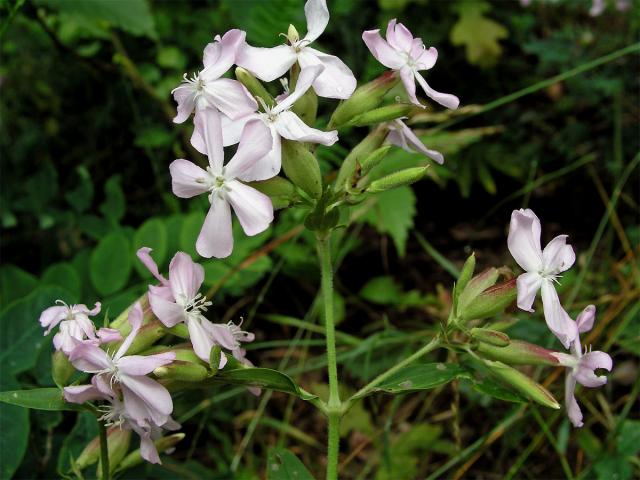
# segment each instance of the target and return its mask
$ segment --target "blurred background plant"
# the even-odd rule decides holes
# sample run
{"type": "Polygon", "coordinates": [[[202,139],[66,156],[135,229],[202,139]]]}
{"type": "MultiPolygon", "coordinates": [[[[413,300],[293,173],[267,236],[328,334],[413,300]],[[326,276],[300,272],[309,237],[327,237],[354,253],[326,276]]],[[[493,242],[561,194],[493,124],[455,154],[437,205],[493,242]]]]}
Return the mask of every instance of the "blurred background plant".
{"type": "MultiPolygon", "coordinates": [[[[341,469],[343,478],[630,478],[640,473],[640,422],[637,409],[640,314],[638,168],[639,52],[593,61],[639,41],[640,9],[633,1],[625,12],[611,7],[595,18],[589,15],[590,1],[535,1],[526,7],[515,1],[329,0],[332,18],[320,44],[343,59],[363,82],[385,70],[366,50],[359,34],[397,17],[428,45],[437,46],[441,60],[428,78],[433,87],[458,94],[464,108],[450,114],[426,110],[411,121],[427,145],[446,154],[446,164],[431,168],[430,181],[384,193],[354,209],[359,221],[337,241],[338,280],[336,296],[340,368],[354,387],[410,353],[446,319],[451,300],[446,293],[468,253],[475,251],[479,267],[511,263],[506,250],[506,229],[511,209],[530,206],[550,225],[549,238],[560,231],[568,233],[579,255],[577,273],[563,277],[561,292],[572,315],[591,302],[599,307],[599,322],[588,342],[613,355],[615,369],[605,390],[580,392],[588,422],[575,431],[561,412],[539,411],[512,394],[513,408],[497,408],[464,379],[428,392],[393,398],[375,397],[356,407],[344,421],[341,469]]],[[[177,249],[197,257],[193,246],[203,220],[204,204],[178,202],[171,194],[168,165],[174,158],[197,158],[189,142],[190,126],[170,124],[175,110],[169,91],[201,63],[202,47],[228,28],[246,29],[248,41],[257,46],[277,45],[290,23],[305,24],[300,0],[223,0],[176,2],[137,0],[2,0],[0,102],[2,106],[0,200],[2,264],[0,268],[0,390],[50,385],[50,345],[37,322],[38,313],[57,299],[91,304],[99,298],[112,319],[144,292],[150,276],[133,254],[140,246],[151,246],[162,271],[177,249]]],[[[317,387],[324,368],[313,235],[302,232],[300,217],[292,210],[279,215],[271,230],[254,237],[236,235],[237,245],[229,259],[202,261],[215,316],[224,322],[242,316],[258,337],[248,355],[257,364],[285,369],[302,384],[317,387]]],[[[281,394],[267,392],[257,399],[246,395],[243,387],[184,394],[176,400],[174,417],[183,424],[187,437],[161,467],[146,465],[126,473],[131,478],[254,478],[264,471],[287,456],[278,449],[288,447],[315,473],[322,472],[323,427],[308,407],[281,394]]],[[[51,412],[32,412],[5,405],[0,409],[0,477],[49,478],[67,471],[69,463],[97,433],[93,420],[51,412]]],[[[542,320],[512,312],[503,317],[507,333],[552,347],[553,341],[542,320]]],[[[330,176],[359,137],[346,132],[337,147],[317,149],[323,172],[330,176]]],[[[396,148],[372,176],[417,164],[418,157],[396,148]]],[[[543,380],[546,386],[562,373],[559,369],[543,380]]],[[[276,469],[268,469],[269,478],[283,478],[276,469]]],[[[562,399],[561,380],[552,385],[562,399]]]]}

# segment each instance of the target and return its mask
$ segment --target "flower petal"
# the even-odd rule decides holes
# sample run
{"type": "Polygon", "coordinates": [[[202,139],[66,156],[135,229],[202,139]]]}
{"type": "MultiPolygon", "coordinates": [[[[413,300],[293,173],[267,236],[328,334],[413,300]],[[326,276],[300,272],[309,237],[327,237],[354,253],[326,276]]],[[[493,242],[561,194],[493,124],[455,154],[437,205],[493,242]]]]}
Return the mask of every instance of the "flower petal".
{"type": "Polygon", "coordinates": [[[268,179],[273,177],[279,173],[281,168],[281,138],[272,123],[269,129],[272,140],[272,146],[270,151],[265,156],[260,159],[249,169],[241,176],[237,178],[245,182],[268,179]]]}
{"type": "Polygon", "coordinates": [[[576,322],[571,319],[560,303],[556,290],[550,280],[544,280],[542,283],[542,297],[544,313],[546,322],[549,328],[567,349],[570,345],[576,337],[578,333],[576,322]]]}
{"type": "Polygon", "coordinates": [[[167,280],[159,273],[158,267],[156,263],[151,256],[150,253],[152,249],[148,247],[142,247],[137,250],[136,254],[138,258],[143,264],[161,284],[166,284],[167,280]]]}
{"type": "Polygon", "coordinates": [[[508,237],[508,247],[511,254],[520,267],[529,272],[539,272],[542,268],[542,252],[540,244],[541,226],[538,217],[529,209],[525,210],[521,209],[512,211],[508,237]]]}
{"type": "Polygon", "coordinates": [[[392,144],[398,146],[411,153],[419,152],[440,164],[444,164],[444,156],[439,152],[428,149],[415,133],[401,120],[397,119],[392,122],[395,128],[391,129],[389,134],[387,137],[387,141],[392,144]]]}
{"type": "Polygon", "coordinates": [[[200,233],[196,242],[196,249],[199,254],[206,258],[214,257],[219,258],[224,258],[230,255],[233,249],[233,243],[232,224],[230,207],[228,201],[217,194],[212,196],[212,203],[205,219],[200,233]]]}
{"type": "MultiPolygon", "coordinates": [[[[241,134],[247,122],[256,118],[260,118],[257,114],[253,113],[240,118],[233,120],[225,115],[221,115],[221,124],[222,130],[223,146],[229,146],[237,144],[240,140],[241,134]]],[[[198,130],[194,128],[190,141],[193,147],[201,153],[206,155],[206,145],[204,139],[198,130]]]]}
{"type": "Polygon", "coordinates": [[[230,118],[234,120],[255,112],[258,108],[258,104],[243,85],[236,80],[225,78],[220,78],[207,83],[204,88],[208,102],[230,118]]]}
{"type": "Polygon", "coordinates": [[[595,319],[596,307],[593,305],[588,305],[578,316],[576,320],[577,326],[580,333],[584,333],[590,331],[593,327],[595,319]]]}
{"type": "Polygon", "coordinates": [[[96,333],[99,339],[101,344],[117,342],[122,340],[122,335],[118,330],[110,328],[103,328],[98,329],[96,333]]]}
{"type": "Polygon", "coordinates": [[[105,351],[94,345],[87,343],[81,343],[69,354],[69,359],[76,369],[89,373],[95,373],[111,367],[111,362],[105,351]]]}
{"type": "Polygon", "coordinates": [[[279,114],[274,124],[279,135],[287,139],[303,142],[317,143],[328,146],[333,145],[338,139],[338,135],[336,130],[325,132],[308,126],[294,113],[290,111],[284,111],[279,114]]]}
{"type": "Polygon", "coordinates": [[[220,174],[224,161],[224,155],[222,138],[221,117],[220,112],[214,108],[206,108],[198,111],[194,118],[195,129],[198,130],[200,136],[204,139],[206,155],[208,156],[209,165],[215,174],[220,174]]]}
{"type": "Polygon", "coordinates": [[[149,292],[148,298],[152,310],[155,316],[166,326],[170,328],[184,320],[184,308],[172,301],[170,301],[163,297],[149,292]]]}
{"type": "Polygon", "coordinates": [[[227,197],[229,202],[233,208],[244,231],[248,236],[252,236],[262,232],[268,228],[273,219],[273,208],[272,203],[269,197],[261,192],[238,181],[233,181],[228,183],[228,189],[227,197]]]}
{"type": "Polygon", "coordinates": [[[537,293],[541,287],[543,279],[535,272],[527,272],[517,277],[517,304],[519,308],[525,311],[532,312],[534,311],[532,307],[537,293]]]}
{"type": "Polygon", "coordinates": [[[415,74],[415,78],[423,89],[427,96],[436,102],[450,109],[457,109],[460,103],[459,99],[455,95],[438,92],[436,91],[427,84],[426,80],[422,77],[420,73],[416,72],[415,74]]]}
{"type": "Polygon", "coordinates": [[[150,418],[156,425],[160,425],[166,422],[167,418],[173,410],[173,405],[171,397],[166,388],[156,381],[146,376],[137,376],[121,375],[121,382],[125,404],[132,401],[132,396],[137,396],[147,408],[149,413],[150,418]]]}
{"type": "Polygon", "coordinates": [[[575,398],[575,390],[576,382],[572,375],[568,374],[565,381],[565,402],[568,416],[574,427],[583,427],[583,417],[579,406],[575,398]]]}
{"type": "Polygon", "coordinates": [[[170,284],[174,298],[177,299],[181,298],[189,301],[195,298],[204,280],[204,268],[200,265],[194,262],[190,256],[183,252],[177,252],[170,263],[169,270],[169,274],[170,284]]]}
{"type": "Polygon", "coordinates": [[[246,33],[238,29],[232,29],[225,33],[221,39],[217,40],[212,44],[208,44],[205,48],[203,61],[206,69],[201,73],[207,80],[212,79],[217,79],[227,72],[235,62],[238,50],[244,42],[246,33]]]}
{"type": "Polygon", "coordinates": [[[172,92],[174,99],[177,104],[177,114],[173,119],[173,123],[182,123],[189,118],[195,107],[195,103],[196,91],[190,83],[182,83],[181,85],[175,88],[172,92]]]}
{"type": "Polygon", "coordinates": [[[113,358],[116,361],[123,357],[135,339],[143,323],[144,315],[140,302],[138,300],[128,312],[128,321],[131,326],[131,330],[130,332],[119,347],[113,358]]]}
{"type": "Polygon", "coordinates": [[[567,235],[559,235],[549,242],[542,252],[543,263],[546,270],[558,272],[563,272],[572,266],[575,261],[575,254],[572,247],[566,244],[567,235]]]}
{"type": "Polygon", "coordinates": [[[188,327],[189,335],[194,351],[199,358],[208,363],[209,361],[211,349],[213,348],[214,344],[207,329],[202,324],[209,321],[201,316],[199,317],[191,317],[187,323],[188,327]]]}
{"type": "Polygon", "coordinates": [[[307,25],[307,33],[304,38],[304,40],[310,43],[316,40],[324,31],[329,21],[330,15],[327,7],[326,0],[307,0],[304,8],[307,25]]]}
{"type": "Polygon", "coordinates": [[[408,63],[402,57],[402,56],[381,37],[379,29],[376,29],[363,32],[362,39],[372,54],[380,63],[389,68],[394,70],[398,70],[408,63]]]}
{"type": "Polygon", "coordinates": [[[100,400],[108,398],[93,385],[78,385],[76,386],[72,386],[64,387],[64,396],[65,400],[72,403],[81,404],[89,401],[100,400]]]}
{"type": "Polygon", "coordinates": [[[400,69],[400,77],[409,99],[412,103],[416,105],[425,108],[416,97],[415,75],[412,69],[406,66],[400,69]]]}
{"type": "Polygon", "coordinates": [[[429,49],[425,49],[423,44],[419,41],[420,45],[414,45],[412,50],[412,54],[417,51],[420,54],[416,57],[414,57],[414,62],[416,65],[416,70],[427,70],[432,68],[435,64],[437,60],[438,56],[438,50],[434,47],[430,47],[429,49]]]}
{"type": "Polygon", "coordinates": [[[49,328],[45,331],[45,335],[49,333],[59,322],[66,318],[69,309],[65,306],[53,306],[44,310],[41,314],[39,320],[41,326],[49,328]]]}
{"type": "Polygon", "coordinates": [[[272,113],[276,114],[288,109],[300,98],[305,94],[325,68],[313,55],[309,54],[304,55],[300,54],[300,64],[302,68],[294,89],[272,109],[272,113]],[[303,62],[303,59],[311,60],[303,62]]]}
{"type": "Polygon", "coordinates": [[[244,68],[263,81],[270,82],[284,75],[297,60],[297,54],[290,45],[281,45],[271,48],[261,48],[253,47],[245,43],[240,49],[236,61],[237,65],[244,68]]]}
{"type": "MultiPolygon", "coordinates": [[[[256,119],[247,123],[243,131],[236,153],[228,163],[225,169],[225,178],[231,179],[240,178],[246,181],[257,180],[256,178],[247,178],[246,174],[253,171],[254,165],[272,150],[273,140],[271,130],[266,126],[262,120],[256,119]]],[[[276,176],[277,172],[270,176],[276,176]]],[[[266,178],[260,178],[261,181],[266,178]]]]}
{"type": "Polygon", "coordinates": [[[147,375],[157,368],[172,363],[175,359],[175,352],[166,352],[158,354],[145,356],[137,355],[133,355],[122,357],[118,362],[118,369],[125,374],[132,376],[136,376],[147,375]]]}
{"type": "Polygon", "coordinates": [[[207,322],[202,325],[209,332],[209,337],[213,340],[215,344],[219,345],[224,348],[231,351],[235,349],[239,346],[233,335],[226,324],[215,324],[211,322],[207,322]]]}
{"type": "Polygon", "coordinates": [[[152,464],[162,464],[157,450],[154,441],[150,437],[148,433],[144,435],[140,435],[141,442],[140,445],[140,455],[143,459],[152,464]]]}
{"type": "Polygon", "coordinates": [[[324,68],[313,83],[313,87],[317,95],[324,98],[345,99],[350,98],[358,84],[351,70],[342,60],[335,56],[326,54],[310,47],[303,49],[298,58],[300,65],[303,70],[319,61],[324,68]]]}
{"type": "Polygon", "coordinates": [[[386,39],[390,46],[399,51],[409,52],[413,45],[413,36],[409,30],[401,23],[397,23],[396,19],[391,19],[388,24],[386,34],[386,39]]]}
{"type": "Polygon", "coordinates": [[[587,353],[580,358],[577,369],[574,375],[577,382],[587,387],[594,388],[599,387],[607,383],[607,376],[595,376],[595,370],[600,368],[609,371],[611,371],[613,365],[611,357],[607,353],[600,351],[594,351],[587,353]]]}
{"type": "Polygon", "coordinates": [[[184,198],[190,198],[199,195],[208,191],[209,187],[207,179],[211,176],[207,172],[190,161],[182,159],[177,159],[172,162],[169,167],[172,183],[172,191],[177,197],[184,198]]]}

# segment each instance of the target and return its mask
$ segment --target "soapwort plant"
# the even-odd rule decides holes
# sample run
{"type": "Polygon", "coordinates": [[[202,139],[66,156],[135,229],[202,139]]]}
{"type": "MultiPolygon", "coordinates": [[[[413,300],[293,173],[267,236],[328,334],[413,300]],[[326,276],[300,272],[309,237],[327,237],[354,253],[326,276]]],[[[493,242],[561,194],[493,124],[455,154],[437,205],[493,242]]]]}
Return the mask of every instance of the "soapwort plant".
{"type": "Polygon", "coordinates": [[[202,257],[226,258],[233,252],[232,210],[248,237],[264,231],[274,221],[274,209],[301,209],[305,214],[304,227],[315,235],[325,331],[328,397],[324,398],[299,386],[283,372],[254,366],[241,345],[255,338],[235,322],[216,324],[207,318],[208,311],[216,308],[215,300],[200,293],[206,270],[183,251],[175,253],[165,278],[153,259],[150,247],[138,250],[138,258],[157,280],[134,305],[98,330],[90,318],[100,314],[100,303],[92,310],[83,305],[57,305],[45,310],[39,318],[46,335],[58,326],[54,340],[53,377],[59,388],[4,392],[1,400],[33,408],[86,410],[94,413],[101,430],[99,440],[90,443],[72,465],[75,473],[99,461],[101,478],[126,470],[143,460],[158,464],[185,435],[181,433],[163,434],[181,428],[172,418],[174,396],[182,390],[232,384],[244,385],[257,396],[261,389],[280,390],[316,407],[327,418],[326,479],[339,478],[340,423],[354,405],[367,396],[382,393],[398,394],[433,388],[461,378],[477,385],[498,385],[513,397],[558,410],[560,405],[551,392],[516,367],[523,364],[567,368],[565,398],[569,418],[576,428],[584,424],[575,394],[577,383],[593,389],[607,382],[594,371],[613,368],[610,356],[602,351],[584,351],[578,335],[592,328],[596,309],[591,305],[574,321],[565,310],[555,287],[575,261],[575,252],[562,234],[541,248],[541,222],[532,210],[513,211],[506,245],[523,272],[517,277],[505,266],[475,272],[475,255],[469,256],[452,290],[450,313],[432,338],[425,338],[422,347],[364,385],[348,398],[343,397],[336,353],[333,254],[337,231],[349,227],[352,209],[384,192],[421,181],[428,173],[432,162],[445,163],[444,155],[430,148],[409,128],[413,114],[438,105],[455,110],[461,102],[455,95],[434,90],[420,73],[437,67],[438,53],[394,19],[388,25],[384,39],[377,28],[362,33],[362,39],[374,57],[391,70],[360,86],[348,66],[339,58],[311,47],[331,19],[325,0],[307,0],[304,9],[307,21],[306,35],[301,38],[295,26],[289,28],[282,45],[259,49],[247,43],[251,33],[232,29],[204,47],[203,69],[174,88],[177,124],[193,120],[192,145],[207,158],[175,159],[168,167],[174,195],[182,200],[205,194],[210,206],[194,247],[202,257]],[[540,290],[546,324],[559,341],[559,352],[510,337],[492,320],[514,304],[530,313],[540,290]],[[316,153],[316,145],[333,146],[343,132],[363,127],[369,129],[360,142],[345,156],[337,172],[322,176],[316,153]],[[380,178],[372,178],[371,171],[383,161],[393,146],[424,155],[419,166],[396,170],[380,178]],[[438,348],[457,353],[458,364],[419,362],[438,348]],[[317,120],[318,96],[328,98],[335,107],[326,126],[317,120]],[[131,431],[140,437],[140,448],[127,454],[131,431]],[[427,98],[419,98],[416,81],[427,98]],[[287,87],[275,97],[269,92],[287,87]],[[232,154],[224,148],[237,145],[232,154]]]}

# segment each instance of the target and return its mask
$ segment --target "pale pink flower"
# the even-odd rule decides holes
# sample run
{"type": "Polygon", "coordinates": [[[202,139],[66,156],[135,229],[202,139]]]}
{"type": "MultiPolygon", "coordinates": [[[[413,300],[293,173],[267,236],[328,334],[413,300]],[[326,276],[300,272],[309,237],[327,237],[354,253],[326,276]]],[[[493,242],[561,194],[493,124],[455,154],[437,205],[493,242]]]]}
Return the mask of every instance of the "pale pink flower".
{"type": "Polygon", "coordinates": [[[324,32],[329,20],[329,12],[325,0],[308,0],[304,7],[307,24],[307,35],[300,40],[296,34],[291,32],[286,36],[289,43],[271,48],[257,48],[245,44],[240,48],[236,62],[240,66],[248,70],[263,81],[272,81],[282,76],[298,61],[302,71],[311,66],[320,65],[324,67],[320,74],[313,82],[313,87],[317,95],[326,98],[346,99],[350,97],[355,89],[357,82],[351,70],[338,57],[321,52],[308,46],[313,42],[324,32]]]}
{"type": "Polygon", "coordinates": [[[408,152],[413,153],[419,152],[440,164],[444,164],[444,158],[441,153],[427,148],[424,144],[406,124],[400,119],[396,119],[386,123],[389,133],[386,140],[390,143],[399,147],[408,152]]]}
{"type": "MultiPolygon", "coordinates": [[[[249,122],[256,119],[262,121],[269,129],[272,139],[272,146],[269,152],[262,158],[257,161],[252,168],[244,173],[244,180],[262,180],[273,177],[279,173],[281,166],[281,146],[282,138],[302,142],[316,143],[328,146],[333,145],[338,139],[337,130],[326,132],[308,126],[290,109],[294,104],[311,86],[313,82],[321,73],[324,67],[320,65],[307,68],[302,71],[298,79],[294,91],[278,97],[276,105],[270,107],[259,97],[264,112],[255,112],[247,116],[234,121],[223,117],[221,122],[223,135],[223,142],[225,146],[238,143],[245,126],[249,122]]],[[[206,145],[200,130],[195,128],[191,140],[194,147],[202,153],[206,154],[206,145]]]]}
{"type": "Polygon", "coordinates": [[[379,29],[365,31],[362,36],[363,40],[376,59],[386,67],[399,72],[402,82],[412,103],[422,106],[416,96],[415,80],[419,83],[427,96],[444,106],[451,109],[457,109],[460,100],[454,95],[437,92],[429,86],[419,71],[431,69],[437,61],[438,53],[434,46],[427,49],[420,38],[414,38],[410,31],[401,23],[397,23],[395,18],[388,23],[386,35],[386,41],[381,37],[379,29]]]}
{"type": "Polygon", "coordinates": [[[177,104],[177,114],[173,121],[177,123],[181,123],[188,119],[193,111],[209,107],[216,108],[232,119],[254,112],[258,105],[241,83],[233,79],[221,78],[223,74],[227,72],[236,61],[236,55],[245,38],[245,32],[234,29],[229,31],[222,37],[216,35],[214,43],[208,44],[204,51],[204,69],[189,79],[185,73],[183,83],[172,91],[172,93],[177,104]]]}
{"type": "MultiPolygon", "coordinates": [[[[583,354],[579,335],[577,335],[571,345],[571,355],[556,351],[552,353],[562,365],[568,368],[565,383],[565,401],[568,415],[570,420],[575,427],[583,427],[583,416],[575,397],[576,382],[588,388],[597,388],[607,383],[607,377],[595,375],[595,369],[604,369],[610,372],[613,365],[611,357],[607,353],[600,351],[590,351],[583,354]]],[[[577,330],[581,333],[590,331],[594,323],[596,310],[594,305],[588,305],[576,319],[577,330]]]]}
{"type": "Polygon", "coordinates": [[[175,358],[175,352],[169,352],[146,356],[134,355],[124,356],[137,335],[142,325],[143,313],[140,304],[136,303],[129,313],[129,319],[132,329],[115,354],[110,354],[95,345],[87,343],[80,344],[71,352],[69,359],[78,370],[95,374],[97,378],[94,385],[102,392],[112,397],[117,397],[114,387],[116,384],[120,386],[127,411],[129,416],[137,420],[151,419],[156,425],[161,425],[166,422],[173,409],[172,399],[166,388],[156,381],[146,376],[158,367],[171,363],[175,358]]]}
{"type": "Polygon", "coordinates": [[[273,220],[273,207],[269,197],[242,182],[254,180],[250,174],[256,163],[270,151],[273,143],[271,133],[260,120],[249,121],[244,127],[237,152],[225,166],[220,113],[214,109],[205,109],[200,112],[195,123],[205,141],[209,164],[206,171],[188,160],[178,159],[171,163],[170,169],[174,194],[181,198],[188,198],[206,193],[211,205],[196,243],[196,249],[201,256],[223,258],[229,256],[233,249],[231,208],[232,206],[245,233],[251,237],[267,229],[273,220]]]}
{"type": "Polygon", "coordinates": [[[142,247],[137,250],[136,254],[138,258],[143,264],[161,284],[156,286],[152,285],[148,286],[150,292],[157,296],[160,296],[169,300],[173,300],[173,297],[169,281],[162,276],[159,272],[157,265],[150,255],[152,249],[148,247],[142,247]]]}
{"type": "Polygon", "coordinates": [[[515,260],[526,272],[517,278],[517,304],[519,308],[526,311],[533,312],[532,306],[538,291],[541,290],[545,320],[549,328],[567,349],[578,333],[575,323],[569,316],[562,306],[553,283],[558,281],[560,274],[570,268],[575,261],[575,254],[571,246],[566,244],[567,235],[560,235],[551,240],[543,251],[540,244],[541,228],[540,221],[533,211],[529,209],[513,210],[510,225],[508,239],[508,248],[515,260]]]}

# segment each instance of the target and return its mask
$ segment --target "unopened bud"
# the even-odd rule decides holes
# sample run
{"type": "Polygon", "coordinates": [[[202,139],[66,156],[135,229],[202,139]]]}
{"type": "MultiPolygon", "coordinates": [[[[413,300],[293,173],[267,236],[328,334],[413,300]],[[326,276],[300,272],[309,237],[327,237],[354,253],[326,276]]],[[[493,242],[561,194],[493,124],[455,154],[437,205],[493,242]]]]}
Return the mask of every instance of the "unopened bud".
{"type": "Polygon", "coordinates": [[[470,332],[472,338],[476,339],[480,342],[486,343],[490,345],[500,347],[504,347],[510,344],[510,339],[508,335],[502,332],[494,330],[483,328],[472,328],[470,332]]]}
{"type": "Polygon", "coordinates": [[[484,357],[493,360],[497,360],[512,365],[541,365],[556,366],[560,364],[559,360],[554,356],[554,352],[534,344],[518,340],[511,340],[509,344],[503,347],[487,344],[489,343],[479,343],[476,351],[484,357]]]}
{"type": "MultiPolygon", "coordinates": [[[[314,125],[316,121],[318,102],[318,98],[313,88],[309,88],[294,104],[291,109],[306,125],[314,125]]],[[[296,88],[292,84],[289,89],[296,88]]]]}
{"type": "Polygon", "coordinates": [[[485,360],[484,363],[488,366],[492,373],[506,383],[513,387],[515,390],[538,403],[544,406],[555,409],[559,409],[560,405],[547,389],[519,371],[501,362],[485,360]]]}
{"type": "Polygon", "coordinates": [[[314,155],[301,143],[282,139],[282,167],[285,173],[292,183],[298,187],[310,196],[316,199],[322,197],[322,179],[319,165],[314,155]]]}
{"type": "Polygon", "coordinates": [[[131,309],[138,301],[144,313],[144,318],[143,323],[153,317],[150,307],[147,294],[145,293],[118,315],[118,317],[109,323],[108,327],[119,330],[124,338],[131,330],[131,327],[128,321],[128,316],[131,309]]]}
{"type": "Polygon", "coordinates": [[[462,287],[458,300],[458,314],[462,313],[474,299],[484,291],[495,284],[498,279],[499,275],[498,269],[492,267],[487,269],[469,280],[463,289],[462,287]]]}
{"type": "Polygon", "coordinates": [[[222,359],[223,354],[219,345],[215,345],[210,352],[209,363],[211,374],[216,375],[220,367],[220,363],[222,359]]]}
{"type": "Polygon", "coordinates": [[[276,102],[269,92],[265,88],[260,81],[249,72],[240,66],[235,69],[235,74],[236,78],[241,84],[245,86],[252,96],[261,98],[270,107],[274,106],[276,102]]]}
{"type": "Polygon", "coordinates": [[[337,175],[335,182],[335,191],[340,191],[344,189],[346,184],[354,178],[356,171],[357,165],[361,165],[366,158],[381,146],[388,133],[387,128],[379,127],[370,132],[359,144],[354,147],[344,160],[337,175]]]}
{"type": "Polygon", "coordinates": [[[52,376],[55,383],[58,387],[63,387],[68,385],[68,381],[76,370],[62,350],[56,350],[52,356],[52,376]]]}
{"type": "Polygon", "coordinates": [[[190,362],[175,360],[171,364],[159,367],[154,370],[153,373],[156,377],[164,379],[174,379],[187,382],[199,382],[206,378],[208,374],[207,369],[202,365],[190,362]]]}
{"type": "Polygon", "coordinates": [[[368,111],[364,113],[357,115],[349,121],[349,125],[356,126],[363,126],[374,125],[404,117],[415,107],[411,105],[395,103],[397,104],[388,105],[368,111]]]}
{"type": "Polygon", "coordinates": [[[453,303],[456,315],[458,311],[459,298],[461,293],[466,287],[474,272],[476,262],[474,253],[472,253],[467,259],[462,269],[454,288],[454,294],[453,303]]]}
{"type": "Polygon", "coordinates": [[[297,30],[294,25],[290,24],[288,28],[287,37],[290,42],[293,43],[297,42],[299,39],[299,34],[297,30]]]}
{"type": "Polygon", "coordinates": [[[373,109],[379,106],[387,92],[399,82],[399,77],[395,72],[389,71],[379,77],[355,90],[351,97],[339,105],[334,112],[329,123],[329,128],[335,128],[346,124],[356,116],[373,109]]]}
{"type": "MultiPolygon", "coordinates": [[[[174,448],[176,444],[185,438],[185,433],[177,433],[165,436],[158,439],[154,442],[156,449],[160,452],[165,452],[174,448]]],[[[118,468],[118,473],[137,466],[144,462],[139,449],[132,452],[123,459],[118,468]]]]}
{"type": "Polygon", "coordinates": [[[189,339],[190,337],[187,325],[184,323],[178,323],[178,324],[174,326],[169,328],[165,327],[165,330],[173,335],[185,339],[189,339]]]}
{"type": "MultiPolygon", "coordinates": [[[[138,333],[133,341],[127,351],[127,355],[133,355],[147,349],[166,334],[166,330],[162,323],[158,320],[152,320],[151,322],[141,327],[138,333]]],[[[117,350],[122,342],[121,342],[114,345],[117,350]]]]}
{"type": "Polygon", "coordinates": [[[378,193],[414,183],[420,180],[425,176],[428,166],[418,167],[405,169],[391,174],[374,181],[367,187],[366,191],[370,193],[378,193]]]}
{"type": "MultiPolygon", "coordinates": [[[[111,465],[115,463],[113,455],[120,455],[119,459],[116,457],[119,463],[129,447],[131,431],[127,429],[122,429],[118,427],[113,427],[108,429],[107,434],[107,441],[110,463],[110,470],[113,471],[117,465],[111,465]]],[[[99,437],[96,437],[90,441],[80,455],[75,461],[76,467],[80,470],[99,461],[100,457],[100,442],[99,437]]]]}
{"type": "Polygon", "coordinates": [[[390,145],[386,145],[377,149],[372,152],[362,161],[361,166],[361,175],[363,176],[367,174],[381,162],[390,150],[392,146],[390,145]]]}
{"type": "Polygon", "coordinates": [[[506,282],[491,287],[485,290],[467,305],[458,309],[458,316],[464,321],[475,319],[482,319],[489,318],[502,312],[517,299],[517,289],[516,278],[506,282]]]}
{"type": "Polygon", "coordinates": [[[283,177],[275,176],[276,177],[261,181],[250,182],[248,185],[270,197],[274,208],[278,209],[287,207],[296,201],[298,197],[294,185],[283,177]]]}

